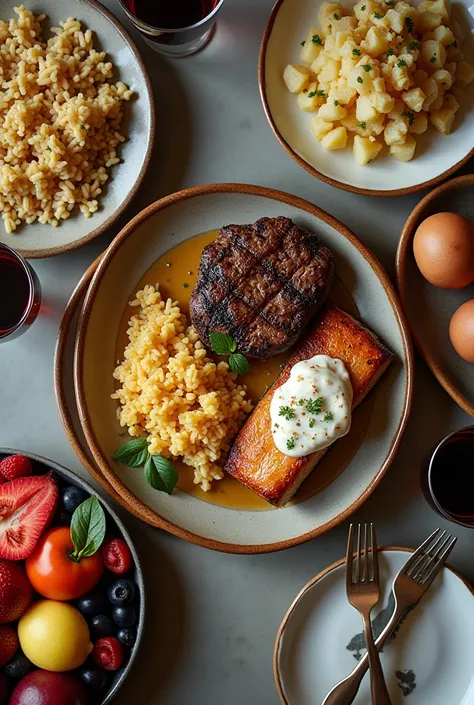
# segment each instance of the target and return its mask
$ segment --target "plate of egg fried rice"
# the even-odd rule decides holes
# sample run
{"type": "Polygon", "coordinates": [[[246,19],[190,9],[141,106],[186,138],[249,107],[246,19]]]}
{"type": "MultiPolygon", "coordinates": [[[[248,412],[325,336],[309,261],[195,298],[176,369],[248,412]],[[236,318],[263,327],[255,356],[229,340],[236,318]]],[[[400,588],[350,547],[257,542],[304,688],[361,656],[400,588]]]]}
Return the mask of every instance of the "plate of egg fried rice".
{"type": "Polygon", "coordinates": [[[0,240],[28,257],[44,257],[58,254],[77,247],[100,235],[115,222],[136,194],[149,164],[154,134],[154,104],[150,80],[137,48],[117,19],[96,0],[26,0],[22,6],[17,0],[2,0],[0,7],[0,240]]]}

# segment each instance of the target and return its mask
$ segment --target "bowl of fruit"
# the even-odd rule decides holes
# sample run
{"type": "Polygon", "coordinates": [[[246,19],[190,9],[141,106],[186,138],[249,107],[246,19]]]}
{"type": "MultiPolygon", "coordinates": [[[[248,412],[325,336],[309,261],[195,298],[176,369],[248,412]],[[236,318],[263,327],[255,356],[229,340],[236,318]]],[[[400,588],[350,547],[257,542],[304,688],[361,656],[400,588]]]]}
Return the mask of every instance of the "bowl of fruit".
{"type": "Polygon", "coordinates": [[[107,503],[83,480],[58,464],[36,455],[0,448],[0,705],[105,705],[115,695],[128,674],[137,653],[143,632],[145,600],[143,578],[136,550],[123,524],[107,503]]]}

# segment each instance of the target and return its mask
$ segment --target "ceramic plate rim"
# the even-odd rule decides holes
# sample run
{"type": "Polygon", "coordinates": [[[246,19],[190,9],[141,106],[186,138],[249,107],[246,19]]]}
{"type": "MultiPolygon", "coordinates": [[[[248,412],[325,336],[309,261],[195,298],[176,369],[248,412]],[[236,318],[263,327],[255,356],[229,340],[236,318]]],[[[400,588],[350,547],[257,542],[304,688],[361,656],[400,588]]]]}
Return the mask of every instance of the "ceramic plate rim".
{"type": "Polygon", "coordinates": [[[59,325],[54,355],[54,390],[62,427],[76,456],[83,466],[95,481],[110,495],[112,499],[137,518],[142,519],[139,513],[127,504],[104,477],[97,467],[90,461],[74,428],[72,420],[72,415],[67,401],[63,383],[64,376],[65,348],[68,338],[67,338],[74,316],[89,285],[92,277],[103,255],[103,252],[86,270],[77,284],[68,301],[59,325]]]}
{"type": "Polygon", "coordinates": [[[147,145],[143,163],[137,178],[124,199],[112,214],[100,225],[79,239],[62,245],[58,245],[39,250],[35,249],[24,249],[15,246],[16,251],[28,259],[46,258],[59,255],[78,248],[98,237],[110,228],[124,212],[138,192],[150,164],[155,138],[156,115],[153,90],[150,76],[142,57],[135,42],[117,17],[106,7],[96,0],[73,0],[79,5],[87,5],[105,17],[124,41],[131,51],[141,72],[146,86],[147,104],[146,110],[149,115],[150,127],[147,137],[147,145]]]}
{"type": "MultiPolygon", "coordinates": [[[[409,247],[413,238],[415,229],[427,207],[440,195],[464,185],[472,185],[474,190],[474,174],[465,174],[445,182],[430,192],[417,204],[408,217],[401,234],[396,255],[396,283],[406,320],[409,324],[409,318],[406,313],[407,309],[406,290],[406,267],[409,254],[409,247]]],[[[431,371],[439,383],[457,404],[470,416],[474,418],[474,405],[454,385],[433,358],[428,348],[424,343],[417,331],[410,326],[410,331],[416,346],[431,371]]]]}
{"type": "Polygon", "coordinates": [[[411,194],[438,184],[454,174],[458,170],[474,155],[474,147],[472,147],[466,156],[436,177],[412,186],[388,190],[368,189],[341,182],[320,172],[301,157],[285,139],[278,128],[272,114],[267,95],[266,66],[267,49],[278,14],[284,2],[289,0],[276,0],[265,28],[259,52],[258,67],[258,81],[260,94],[265,114],[274,134],[285,151],[304,169],[313,176],[337,188],[361,195],[385,197],[393,197],[411,194]]]}
{"type": "Polygon", "coordinates": [[[352,514],[371,494],[383,478],[396,455],[409,417],[412,403],[414,362],[412,345],[406,321],[394,287],[384,269],[375,256],[361,240],[338,220],[310,202],[293,195],[265,187],[234,183],[221,183],[193,187],[168,195],[145,208],[126,225],[108,247],[94,274],[81,308],[75,344],[74,367],[74,383],[80,420],[87,443],[101,473],[122,497],[126,503],[138,508],[146,522],[197,545],[226,553],[243,554],[257,554],[281,550],[301,544],[328,531],[352,514]],[[286,540],[264,544],[232,544],[201,536],[168,521],[137,498],[109,467],[106,459],[103,455],[90,422],[83,383],[82,367],[87,326],[96,294],[108,265],[123,242],[142,222],[155,213],[179,202],[204,195],[212,195],[234,193],[266,198],[284,203],[305,211],[328,224],[344,236],[359,252],[369,264],[384,290],[392,308],[398,325],[404,352],[404,364],[406,368],[406,379],[403,408],[397,430],[392,439],[385,459],[377,475],[352,504],[327,523],[301,535],[286,540]]]}
{"type": "MultiPolygon", "coordinates": [[[[273,671],[275,682],[281,701],[283,705],[290,705],[284,694],[278,659],[281,640],[290,619],[302,598],[310,588],[330,573],[345,564],[346,558],[345,557],[336,561],[325,568],[314,577],[309,580],[298,593],[285,614],[279,627],[277,634],[273,651],[273,671]]],[[[378,546],[378,552],[404,552],[411,555],[416,549],[406,547],[394,546],[378,546]]],[[[448,564],[443,567],[448,570],[463,583],[474,598],[474,589],[463,576],[448,564]]]]}

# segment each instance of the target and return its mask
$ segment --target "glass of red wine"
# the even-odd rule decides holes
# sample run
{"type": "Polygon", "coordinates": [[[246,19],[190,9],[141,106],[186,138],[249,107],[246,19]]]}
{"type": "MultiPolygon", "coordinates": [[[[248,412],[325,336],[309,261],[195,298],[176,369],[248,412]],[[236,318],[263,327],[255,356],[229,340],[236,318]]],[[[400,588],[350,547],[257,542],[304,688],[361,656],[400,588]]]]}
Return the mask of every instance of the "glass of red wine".
{"type": "Polygon", "coordinates": [[[474,425],[453,432],[440,441],[429,454],[422,468],[421,475],[421,482],[423,490],[428,501],[436,511],[445,518],[456,523],[469,528],[474,528],[474,492],[473,488],[474,454],[474,425]]]}
{"type": "Polygon", "coordinates": [[[16,252],[4,244],[0,243],[0,343],[17,337],[24,333],[33,322],[38,314],[41,302],[41,290],[38,278],[31,266],[16,252]]]}
{"type": "Polygon", "coordinates": [[[130,20],[154,49],[163,54],[174,57],[182,57],[191,55],[202,49],[210,40],[214,31],[217,15],[225,0],[118,0],[130,20]]]}

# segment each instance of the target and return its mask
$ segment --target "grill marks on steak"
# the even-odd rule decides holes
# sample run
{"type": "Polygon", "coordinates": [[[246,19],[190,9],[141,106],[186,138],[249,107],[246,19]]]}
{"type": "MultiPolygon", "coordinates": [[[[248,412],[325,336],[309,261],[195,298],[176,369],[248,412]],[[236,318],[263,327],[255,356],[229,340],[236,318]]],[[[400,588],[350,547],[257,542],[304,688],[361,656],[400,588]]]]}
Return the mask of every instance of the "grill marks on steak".
{"type": "Polygon", "coordinates": [[[197,283],[192,293],[190,309],[192,321],[204,343],[210,347],[209,334],[213,331],[228,333],[236,342],[239,351],[249,356],[266,358],[285,350],[295,343],[306,323],[325,301],[334,278],[334,261],[331,251],[324,246],[316,235],[296,225],[288,217],[261,218],[254,225],[230,225],[223,228],[219,237],[203,249],[197,283]]]}

